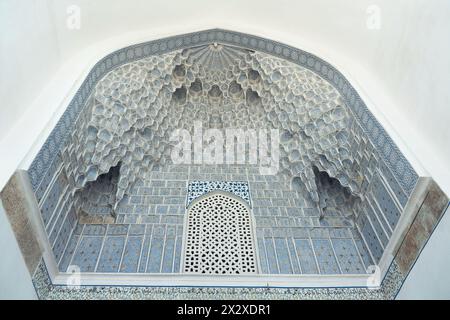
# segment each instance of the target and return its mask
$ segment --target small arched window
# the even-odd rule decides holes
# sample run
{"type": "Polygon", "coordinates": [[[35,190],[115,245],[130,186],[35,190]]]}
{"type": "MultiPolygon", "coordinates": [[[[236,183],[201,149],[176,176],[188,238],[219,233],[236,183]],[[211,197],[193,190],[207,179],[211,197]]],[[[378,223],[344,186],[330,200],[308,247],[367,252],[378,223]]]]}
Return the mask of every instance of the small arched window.
{"type": "Polygon", "coordinates": [[[188,207],[184,244],[183,273],[210,274],[252,274],[257,273],[257,259],[255,247],[255,236],[250,209],[245,201],[231,194],[220,191],[214,191],[198,198],[188,207]]]}

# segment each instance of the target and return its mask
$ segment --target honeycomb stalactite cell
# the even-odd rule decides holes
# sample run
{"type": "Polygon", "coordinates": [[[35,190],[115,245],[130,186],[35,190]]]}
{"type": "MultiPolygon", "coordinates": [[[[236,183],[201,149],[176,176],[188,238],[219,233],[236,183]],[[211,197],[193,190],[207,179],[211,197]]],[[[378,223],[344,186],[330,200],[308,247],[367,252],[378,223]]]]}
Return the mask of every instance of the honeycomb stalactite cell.
{"type": "Polygon", "coordinates": [[[194,121],[201,121],[203,128],[267,129],[278,128],[281,135],[280,165],[279,169],[284,176],[291,178],[298,177],[312,199],[320,203],[313,166],[337,180],[353,194],[363,195],[378,165],[378,160],[375,151],[337,90],[329,83],[310,70],[264,53],[218,44],[211,44],[155,56],[148,57],[119,66],[107,74],[96,86],[63,152],[64,167],[74,190],[82,188],[120,162],[121,166],[116,190],[115,205],[129,192],[132,184],[139,178],[146,179],[153,166],[169,163],[172,145],[169,140],[172,130],[185,128],[192,132],[194,121]]]}
{"type": "Polygon", "coordinates": [[[81,200],[81,208],[83,215],[93,216],[94,215],[114,215],[113,208],[117,189],[117,185],[119,177],[120,166],[110,167],[109,172],[98,176],[95,181],[88,182],[84,188],[78,191],[78,194],[81,200]]]}

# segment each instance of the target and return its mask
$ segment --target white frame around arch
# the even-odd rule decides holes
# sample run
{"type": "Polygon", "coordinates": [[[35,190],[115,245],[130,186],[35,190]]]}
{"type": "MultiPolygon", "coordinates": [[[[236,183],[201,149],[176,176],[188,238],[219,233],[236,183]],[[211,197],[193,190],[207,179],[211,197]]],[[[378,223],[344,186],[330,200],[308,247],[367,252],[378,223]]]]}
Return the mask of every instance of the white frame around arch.
{"type": "MultiPolygon", "coordinates": [[[[159,39],[122,48],[108,54],[96,63],[83,79],[79,79],[80,87],[71,91],[71,96],[63,101],[68,107],[60,110],[52,120],[54,127],[50,126],[43,131],[20,164],[19,168],[27,170],[30,183],[27,187],[31,195],[42,180],[50,162],[45,159],[46,152],[53,154],[66,135],[70,133],[70,128],[62,124],[70,120],[72,115],[78,115],[96,82],[113,68],[138,58],[135,53],[146,48],[156,49],[147,55],[159,54],[190,46],[216,42],[261,51],[293,62],[307,68],[331,82],[360,114],[375,128],[389,148],[389,152],[395,154],[406,167],[407,171],[413,178],[411,184],[401,179],[411,193],[409,200],[379,264],[381,270],[382,280],[393,260],[393,255],[397,249],[414,216],[415,208],[423,197],[428,178],[419,178],[416,171],[420,166],[415,162],[413,168],[405,157],[395,143],[402,145],[400,141],[392,139],[366,106],[363,100],[347,79],[331,64],[310,53],[269,39],[238,32],[219,29],[211,29],[159,39]],[[128,58],[127,53],[132,54],[132,58],[128,58]],[[40,169],[44,164],[44,170],[40,169]]],[[[235,277],[223,276],[206,277],[182,274],[128,274],[80,273],[80,285],[118,286],[123,285],[150,286],[154,285],[171,286],[208,286],[221,285],[225,286],[292,287],[366,287],[371,275],[258,275],[235,277]]],[[[50,279],[53,285],[67,286],[72,275],[68,273],[59,272],[45,230],[39,221],[37,231],[41,244],[44,249],[43,258],[50,279]]],[[[40,213],[36,203],[34,219],[40,220],[40,213]]],[[[389,154],[383,154],[383,159],[390,160],[389,154]]]]}

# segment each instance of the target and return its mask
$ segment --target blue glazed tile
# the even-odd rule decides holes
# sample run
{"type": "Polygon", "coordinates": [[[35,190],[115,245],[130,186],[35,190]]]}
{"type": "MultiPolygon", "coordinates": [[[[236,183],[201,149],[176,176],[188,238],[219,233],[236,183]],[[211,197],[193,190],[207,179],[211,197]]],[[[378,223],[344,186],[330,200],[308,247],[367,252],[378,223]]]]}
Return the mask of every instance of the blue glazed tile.
{"type": "Polygon", "coordinates": [[[360,274],[365,273],[365,269],[362,264],[359,257],[357,248],[355,246],[352,239],[331,239],[332,243],[341,269],[343,274],[360,274]]]}
{"type": "Polygon", "coordinates": [[[389,239],[392,234],[392,232],[391,227],[388,222],[385,218],[377,204],[372,200],[374,199],[368,199],[368,203],[364,206],[371,214],[373,213],[375,217],[377,217],[381,224],[384,230],[387,237],[388,237],[389,239]]]}
{"type": "Polygon", "coordinates": [[[383,249],[382,246],[379,241],[377,236],[369,222],[367,220],[362,229],[362,236],[363,236],[376,263],[378,263],[380,260],[383,253],[383,249]]]}
{"type": "Polygon", "coordinates": [[[176,246],[174,260],[173,272],[176,273],[180,272],[181,257],[182,245],[182,236],[178,236],[176,239],[176,246]]]}
{"type": "Polygon", "coordinates": [[[118,271],[125,243],[125,236],[106,236],[105,240],[97,268],[96,272],[116,272],[118,271]]]}
{"type": "Polygon", "coordinates": [[[149,251],[151,240],[151,234],[145,236],[142,250],[141,255],[138,272],[142,273],[146,272],[147,263],[148,259],[149,251]]]}
{"type": "Polygon", "coordinates": [[[103,237],[93,236],[83,236],[76,250],[71,264],[79,267],[81,272],[94,272],[103,241],[103,237]]]}
{"type": "Polygon", "coordinates": [[[401,214],[392,197],[383,184],[380,179],[379,176],[375,176],[373,182],[373,192],[377,203],[383,214],[386,218],[392,231],[396,226],[401,214]]]}
{"type": "Polygon", "coordinates": [[[385,248],[389,240],[377,217],[376,217],[374,212],[370,206],[366,207],[366,208],[368,212],[368,218],[373,226],[374,230],[378,236],[378,238],[381,242],[383,246],[385,248]]]}
{"type": "Polygon", "coordinates": [[[44,224],[48,232],[49,229],[49,223],[56,209],[58,202],[62,195],[64,187],[63,186],[60,178],[57,178],[54,183],[53,183],[49,192],[43,201],[41,209],[41,213],[44,224]]]}
{"type": "Polygon", "coordinates": [[[331,228],[329,231],[330,235],[330,238],[350,238],[352,237],[351,233],[348,228],[331,228]]]}
{"type": "Polygon", "coordinates": [[[39,186],[35,191],[35,193],[38,203],[41,204],[41,201],[51,182],[55,176],[57,172],[58,172],[61,165],[61,158],[59,154],[56,154],[56,155],[51,165],[43,177],[41,182],[40,182],[39,186]]]}
{"type": "Polygon", "coordinates": [[[168,206],[166,205],[158,205],[156,208],[156,213],[159,214],[167,214],[168,210],[168,206]]]}
{"type": "Polygon", "coordinates": [[[291,262],[294,274],[301,274],[301,271],[297,257],[297,255],[294,244],[294,240],[292,238],[288,238],[286,239],[287,243],[289,252],[289,254],[291,258],[291,262]]]}
{"type": "Polygon", "coordinates": [[[173,237],[167,237],[164,246],[164,252],[161,272],[164,273],[170,273],[173,271],[175,243],[175,238],[173,237]]]}
{"type": "Polygon", "coordinates": [[[75,210],[71,207],[71,203],[70,198],[65,198],[59,205],[55,215],[57,218],[49,237],[50,244],[56,245],[56,239],[61,237],[60,233],[67,233],[72,231],[72,227],[76,220],[76,215],[75,210]]]}
{"type": "Polygon", "coordinates": [[[166,225],[162,224],[155,224],[154,226],[153,224],[153,229],[152,231],[153,237],[157,237],[160,238],[160,237],[164,238],[166,233],[166,225]]]}
{"type": "Polygon", "coordinates": [[[408,197],[401,186],[400,185],[397,180],[393,175],[390,169],[383,163],[381,163],[381,170],[382,174],[393,191],[395,195],[395,196],[403,207],[407,204],[408,197]]]}
{"type": "Polygon", "coordinates": [[[147,265],[147,273],[159,273],[161,269],[161,264],[162,256],[164,248],[164,242],[166,231],[165,225],[154,225],[152,231],[152,236],[149,253],[147,265]]]}
{"type": "Polygon", "coordinates": [[[298,259],[300,264],[301,270],[303,274],[317,274],[318,270],[316,262],[314,253],[311,246],[310,241],[305,239],[295,239],[294,241],[296,249],[298,259]]]}
{"type": "Polygon", "coordinates": [[[73,223],[70,218],[70,211],[68,218],[67,216],[62,227],[55,242],[53,249],[54,256],[57,263],[58,263],[62,256],[63,256],[64,250],[66,246],[69,241],[73,228],[72,223],[73,223]]]}
{"type": "Polygon", "coordinates": [[[143,236],[129,236],[126,244],[119,272],[131,272],[133,273],[138,271],[138,266],[141,253],[141,249],[144,238],[143,236]]]}
{"type": "Polygon", "coordinates": [[[276,238],[274,239],[276,251],[280,273],[281,274],[292,274],[292,268],[290,259],[288,249],[286,242],[286,239],[282,238],[276,238]]]}
{"type": "Polygon", "coordinates": [[[310,229],[310,237],[313,239],[328,239],[329,237],[329,233],[327,228],[314,228],[310,229]]]}
{"type": "Polygon", "coordinates": [[[148,205],[136,205],[135,208],[134,213],[139,214],[146,214],[148,213],[148,209],[149,209],[148,205]]]}
{"type": "Polygon", "coordinates": [[[333,251],[331,244],[329,240],[324,240],[320,239],[320,240],[313,239],[312,241],[314,249],[315,254],[317,258],[317,261],[319,265],[320,272],[323,274],[340,274],[340,270],[335,257],[333,251]]]}
{"type": "Polygon", "coordinates": [[[357,247],[359,253],[361,257],[365,267],[366,272],[368,268],[368,267],[374,265],[368,249],[363,240],[359,238],[357,240],[355,237],[355,243],[357,247]]]}
{"type": "Polygon", "coordinates": [[[166,228],[166,237],[168,238],[172,238],[176,236],[176,226],[174,226],[168,225],[166,228]]]}
{"type": "Polygon", "coordinates": [[[123,225],[115,224],[110,224],[109,226],[108,224],[107,235],[126,235],[128,232],[129,225],[127,224],[121,224],[123,225]]]}
{"type": "Polygon", "coordinates": [[[129,231],[129,235],[141,235],[145,234],[145,232],[146,226],[143,224],[132,224],[134,225],[130,225],[129,231]]]}
{"type": "Polygon", "coordinates": [[[83,229],[83,235],[90,236],[96,236],[105,235],[106,231],[106,225],[85,225],[83,229]]]}
{"type": "Polygon", "coordinates": [[[163,251],[164,238],[162,237],[156,237],[154,236],[151,241],[150,251],[148,259],[147,272],[148,273],[160,273],[161,269],[161,262],[163,251]]]}
{"type": "MultiPolygon", "coordinates": [[[[133,215],[135,214],[131,215],[126,215],[125,214],[123,223],[128,224],[136,224],[137,222],[137,215],[133,215]]],[[[122,231],[119,231],[123,233],[123,232],[127,233],[122,229],[122,231]]],[[[120,229],[119,227],[118,229],[120,229]]]]}
{"type": "Polygon", "coordinates": [[[66,272],[67,269],[73,256],[78,242],[79,236],[77,235],[73,235],[70,239],[59,264],[59,271],[62,272],[66,272]]]}
{"type": "Polygon", "coordinates": [[[257,239],[259,257],[261,269],[261,273],[266,274],[268,274],[268,265],[264,244],[264,240],[260,238],[257,239]]]}
{"type": "Polygon", "coordinates": [[[272,274],[279,274],[276,255],[273,243],[273,239],[271,238],[264,238],[264,242],[266,250],[266,254],[269,268],[269,273],[272,274]]]}
{"type": "Polygon", "coordinates": [[[77,223],[75,228],[74,229],[73,233],[75,234],[73,235],[81,235],[84,227],[86,225],[77,223]]]}

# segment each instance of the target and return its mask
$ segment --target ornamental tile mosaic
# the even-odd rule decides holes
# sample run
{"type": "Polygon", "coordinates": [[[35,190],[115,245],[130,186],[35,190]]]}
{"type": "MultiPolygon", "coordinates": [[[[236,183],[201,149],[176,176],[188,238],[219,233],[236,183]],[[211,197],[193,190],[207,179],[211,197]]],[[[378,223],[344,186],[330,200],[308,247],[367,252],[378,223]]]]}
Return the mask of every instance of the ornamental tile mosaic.
{"type": "MultiPolygon", "coordinates": [[[[227,192],[243,200],[250,208],[249,216],[254,222],[252,250],[258,258],[258,273],[266,274],[365,274],[370,267],[379,261],[418,179],[417,174],[350,84],[333,66],[310,54],[283,44],[245,34],[222,30],[208,30],[135,45],[113,52],[95,65],[38,153],[28,171],[52,249],[61,273],[79,267],[81,272],[170,274],[183,272],[183,238],[188,232],[184,224],[187,208],[207,194],[216,191],[227,192]],[[177,127],[189,130],[196,119],[205,128],[215,128],[223,131],[230,127],[249,130],[267,127],[280,129],[280,174],[263,176],[255,165],[175,165],[166,157],[173,145],[166,139],[171,130],[177,127]]],[[[392,297],[400,280],[393,265],[382,290],[372,291],[361,289],[294,290],[294,297],[372,298],[392,297]]],[[[191,296],[196,289],[185,289],[109,288],[100,289],[104,297],[153,297],[166,295],[191,296]]],[[[34,280],[42,298],[95,297],[97,292],[89,288],[69,292],[48,284],[45,268],[42,264],[34,280]]],[[[239,293],[252,297],[289,297],[289,291],[271,289],[267,291],[236,289],[239,293]]],[[[214,292],[233,297],[227,289],[204,289],[198,296],[212,297],[214,292]]]]}
{"type": "Polygon", "coordinates": [[[220,190],[222,191],[231,193],[241,198],[248,203],[249,206],[251,206],[249,187],[248,182],[236,181],[190,181],[188,187],[187,202],[186,207],[188,207],[195,199],[212,191],[220,190]]]}
{"type": "Polygon", "coordinates": [[[396,263],[392,263],[384,279],[380,288],[272,288],[266,287],[262,288],[222,287],[179,287],[119,286],[85,286],[77,287],[56,286],[51,283],[45,264],[41,262],[33,277],[33,282],[39,299],[46,300],[110,300],[114,299],[139,300],[157,299],[186,300],[192,299],[201,300],[238,300],[242,299],[249,300],[322,300],[326,299],[333,300],[391,300],[395,298],[406,277],[400,271],[396,263]]]}

